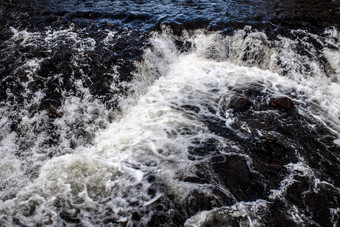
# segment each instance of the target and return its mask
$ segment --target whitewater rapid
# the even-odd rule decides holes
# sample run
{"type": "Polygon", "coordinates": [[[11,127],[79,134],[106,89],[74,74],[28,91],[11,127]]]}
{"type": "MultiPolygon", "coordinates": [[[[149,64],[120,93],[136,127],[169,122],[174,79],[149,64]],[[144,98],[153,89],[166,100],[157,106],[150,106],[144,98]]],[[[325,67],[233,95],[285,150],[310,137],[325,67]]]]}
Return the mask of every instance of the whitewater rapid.
{"type": "MultiPolygon", "coordinates": [[[[60,109],[64,114],[62,118],[54,120],[60,129],[67,130],[69,125],[78,121],[85,121],[83,113],[79,109],[94,108],[85,110],[89,119],[91,114],[98,111],[98,115],[112,116],[111,122],[102,117],[94,123],[89,120],[86,126],[92,134],[93,140],[90,144],[84,143],[48,159],[40,148],[30,147],[32,154],[29,162],[14,155],[20,150],[17,144],[15,132],[8,133],[2,132],[0,147],[1,162],[0,173],[1,178],[0,223],[4,226],[20,225],[33,226],[37,224],[58,226],[66,223],[61,214],[65,212],[67,217],[78,218],[82,226],[94,226],[111,221],[123,225],[133,225],[133,212],[145,209],[155,203],[166,194],[179,204],[184,201],[191,192],[197,190],[213,195],[213,185],[183,181],[187,176],[195,176],[197,169],[196,164],[208,157],[191,158],[191,150],[210,140],[218,141],[217,149],[222,154],[242,157],[253,174],[260,175],[252,166],[252,160],[232,139],[222,137],[211,131],[206,123],[206,119],[214,118],[224,123],[224,127],[245,138],[260,136],[263,132],[259,131],[255,132],[244,122],[239,123],[233,110],[228,106],[232,98],[241,91],[254,88],[268,95],[265,102],[274,97],[288,97],[295,103],[298,113],[315,123],[325,126],[334,137],[335,146],[340,146],[340,56],[339,44],[340,36],[336,29],[328,29],[322,38],[313,37],[328,45],[321,54],[309,46],[310,58],[298,54],[295,48],[302,43],[282,37],[274,41],[268,39],[265,34],[247,27],[238,31],[232,36],[223,36],[217,32],[195,31],[188,33],[180,38],[193,44],[189,52],[180,52],[175,45],[171,31],[166,27],[162,33],[154,33],[150,39],[151,47],[144,51],[143,60],[136,63],[135,81],[127,85],[130,95],[118,99],[119,109],[109,113],[100,102],[92,99],[79,80],[79,87],[87,96],[82,100],[76,97],[68,97],[60,109]],[[327,68],[322,67],[317,59],[319,53],[324,56],[327,68]],[[99,129],[94,125],[102,121],[105,126],[99,129]],[[241,124],[242,131],[235,129],[234,124],[241,124]]],[[[247,217],[243,221],[244,225],[257,226],[261,225],[261,209],[265,209],[267,201],[263,200],[239,202],[229,190],[219,185],[219,189],[233,201],[234,205],[200,213],[185,222],[187,226],[199,226],[207,220],[210,214],[223,212],[236,217],[247,217]]],[[[297,162],[286,167],[292,175],[304,173],[318,180],[301,156],[297,162]]],[[[289,181],[287,177],[269,197],[280,197],[289,181]]],[[[35,67],[39,67],[39,59],[27,63],[28,74],[33,76],[35,67]]],[[[291,218],[297,223],[304,223],[298,211],[291,210],[291,218]]],[[[154,212],[150,211],[140,218],[140,223],[148,223],[154,212]]],[[[70,146],[69,137],[65,136],[65,141],[58,145],[62,148],[70,146]]],[[[3,114],[0,123],[1,128],[6,126],[6,118],[3,114]]],[[[30,125],[33,119],[25,116],[26,124],[30,125]]],[[[34,120],[39,121],[44,117],[42,112],[41,116],[35,116],[34,120]]],[[[170,217],[173,213],[172,208],[167,210],[170,217]]],[[[108,33],[107,40],[115,35],[108,33]]],[[[69,223],[72,227],[72,218],[68,218],[69,223]]],[[[37,136],[35,143],[40,144],[37,136]]],[[[340,160],[339,153],[334,155],[340,160]]],[[[1,111],[7,113],[3,106],[1,111]]],[[[87,45],[94,46],[95,42],[87,45]]]]}

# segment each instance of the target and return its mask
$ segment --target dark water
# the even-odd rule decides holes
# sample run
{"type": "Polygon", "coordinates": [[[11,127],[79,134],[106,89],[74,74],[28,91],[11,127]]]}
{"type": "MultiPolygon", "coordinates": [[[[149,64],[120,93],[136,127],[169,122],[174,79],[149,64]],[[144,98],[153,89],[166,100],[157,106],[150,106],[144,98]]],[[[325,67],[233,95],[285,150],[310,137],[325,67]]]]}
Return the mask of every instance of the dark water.
{"type": "Polygon", "coordinates": [[[59,1],[55,0],[29,1],[12,0],[0,3],[0,226],[249,226],[338,226],[340,215],[340,36],[339,30],[340,12],[340,1],[266,1],[262,0],[246,1],[231,0],[217,1],[109,1],[81,0],[59,1]]]}

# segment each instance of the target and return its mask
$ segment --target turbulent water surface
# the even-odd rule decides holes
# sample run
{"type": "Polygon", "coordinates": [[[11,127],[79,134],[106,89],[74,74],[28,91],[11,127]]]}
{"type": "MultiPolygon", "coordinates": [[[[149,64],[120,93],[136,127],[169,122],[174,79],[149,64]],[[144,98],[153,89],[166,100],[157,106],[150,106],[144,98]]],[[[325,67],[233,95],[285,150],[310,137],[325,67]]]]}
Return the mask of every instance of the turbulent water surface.
{"type": "Polygon", "coordinates": [[[0,2],[0,226],[243,226],[338,226],[340,222],[340,30],[340,4],[337,0],[317,1],[218,0],[212,1],[163,0],[157,1],[128,0],[37,0],[29,1],[12,0],[0,2]]]}

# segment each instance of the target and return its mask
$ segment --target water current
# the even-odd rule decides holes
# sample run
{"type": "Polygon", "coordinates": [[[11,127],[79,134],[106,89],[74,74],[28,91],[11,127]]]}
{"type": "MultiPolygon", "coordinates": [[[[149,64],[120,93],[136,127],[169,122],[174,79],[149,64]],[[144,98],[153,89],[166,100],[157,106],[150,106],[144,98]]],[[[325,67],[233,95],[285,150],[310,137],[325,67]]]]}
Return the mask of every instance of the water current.
{"type": "Polygon", "coordinates": [[[340,222],[340,37],[340,5],[338,1],[305,1],[225,0],[205,1],[167,0],[157,1],[43,0],[25,1],[13,0],[0,3],[0,194],[0,226],[242,226],[338,226],[340,222]]]}

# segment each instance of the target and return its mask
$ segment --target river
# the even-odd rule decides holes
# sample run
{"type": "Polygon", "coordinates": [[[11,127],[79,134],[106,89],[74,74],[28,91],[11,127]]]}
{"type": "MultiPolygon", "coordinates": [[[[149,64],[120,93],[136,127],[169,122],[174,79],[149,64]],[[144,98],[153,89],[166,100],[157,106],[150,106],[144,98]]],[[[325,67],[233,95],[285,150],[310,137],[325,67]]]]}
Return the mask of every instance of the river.
{"type": "Polygon", "coordinates": [[[166,0],[154,1],[132,0],[37,0],[29,1],[12,0],[0,3],[0,226],[7,226],[281,226],[339,226],[340,213],[340,2],[334,1],[198,0],[166,0]]]}

